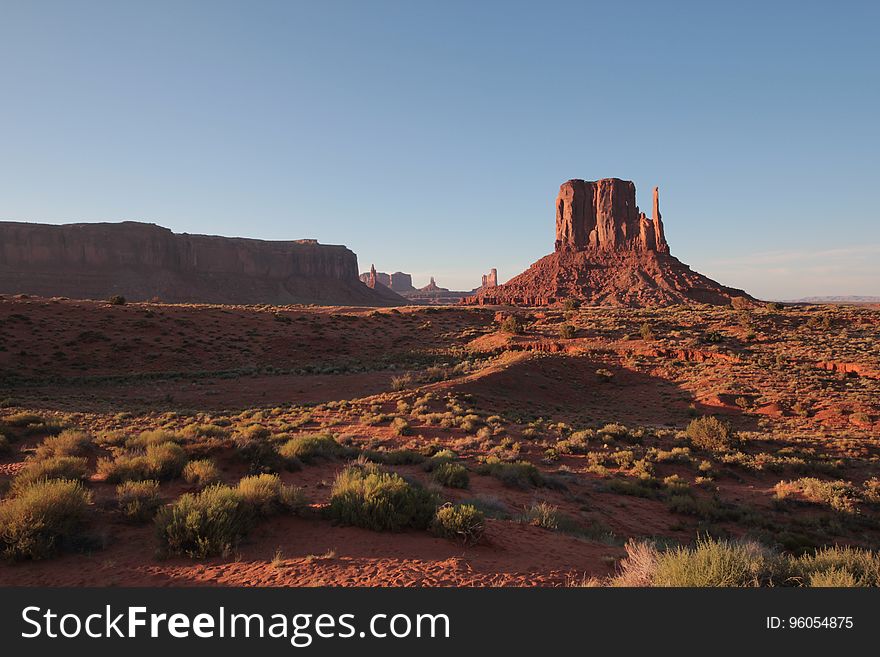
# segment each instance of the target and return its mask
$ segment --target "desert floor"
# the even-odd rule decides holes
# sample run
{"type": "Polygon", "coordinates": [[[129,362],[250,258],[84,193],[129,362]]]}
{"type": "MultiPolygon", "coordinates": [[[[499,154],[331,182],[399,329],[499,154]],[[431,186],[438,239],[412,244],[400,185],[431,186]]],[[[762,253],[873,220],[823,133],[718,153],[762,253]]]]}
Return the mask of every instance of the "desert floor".
{"type": "MultiPolygon", "coordinates": [[[[880,547],[880,308],[863,306],[544,310],[507,308],[405,307],[397,309],[129,304],[18,297],[0,298],[0,432],[7,440],[0,457],[0,491],[11,499],[16,476],[42,457],[36,450],[48,437],[72,430],[87,433],[85,485],[93,494],[83,543],[63,546],[52,559],[0,561],[0,585],[113,585],[376,586],[565,585],[613,573],[629,539],[648,538],[664,544],[691,543],[699,536],[746,537],[794,554],[829,544],[880,547]],[[228,554],[201,559],[161,554],[153,522],[131,522],[121,512],[105,465],[132,451],[132,436],[163,430],[194,459],[212,459],[223,482],[233,485],[253,471],[272,470],[306,497],[304,508],[263,519],[228,554]],[[484,540],[472,547],[420,530],[380,532],[335,523],[326,513],[335,476],[358,454],[436,491],[444,501],[471,503],[487,515],[484,540]],[[271,451],[303,434],[331,434],[345,450],[285,467],[250,460],[241,445],[257,440],[271,451]],[[704,446],[685,432],[691,420],[714,415],[732,426],[730,441],[716,448],[704,446]],[[437,454],[468,469],[468,488],[449,488],[432,481],[437,454]],[[524,477],[491,465],[522,462],[536,466],[538,477],[524,477]],[[521,328],[511,329],[510,315],[518,317],[521,328]]],[[[175,475],[161,482],[163,504],[200,488],[175,475]]]]}

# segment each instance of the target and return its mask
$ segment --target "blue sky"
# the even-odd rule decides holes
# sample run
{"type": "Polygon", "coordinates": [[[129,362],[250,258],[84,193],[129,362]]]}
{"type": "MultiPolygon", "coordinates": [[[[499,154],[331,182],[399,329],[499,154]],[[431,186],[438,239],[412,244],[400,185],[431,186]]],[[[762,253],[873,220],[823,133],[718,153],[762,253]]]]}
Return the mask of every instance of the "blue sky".
{"type": "Polygon", "coordinates": [[[880,3],[437,2],[17,1],[0,0],[0,219],[48,222],[142,220],[184,231],[274,239],[316,238],[323,243],[344,243],[358,254],[361,269],[412,271],[418,285],[434,274],[442,286],[470,289],[491,266],[504,281],[553,249],[555,195],[565,179],[615,177],[635,180],[642,209],[649,209],[651,187],[661,186],[661,208],[673,254],[703,273],[766,298],[790,298],[814,294],[880,294],[880,237],[877,190],[880,171],[880,3]]]}

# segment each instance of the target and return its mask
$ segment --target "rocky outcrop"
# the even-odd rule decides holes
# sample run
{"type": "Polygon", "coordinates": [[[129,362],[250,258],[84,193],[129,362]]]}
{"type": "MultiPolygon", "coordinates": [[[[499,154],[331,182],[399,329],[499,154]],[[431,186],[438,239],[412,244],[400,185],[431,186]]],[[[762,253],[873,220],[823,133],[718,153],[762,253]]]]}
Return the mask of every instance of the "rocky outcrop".
{"type": "Polygon", "coordinates": [[[734,298],[741,297],[745,301],[755,301],[741,290],[724,286],[694,271],[670,254],[659,208],[659,189],[654,187],[652,215],[649,219],[635,204],[635,186],[631,181],[609,178],[597,181],[570,180],[562,184],[556,200],[556,230],[555,251],[503,285],[482,288],[462,302],[470,304],[499,304],[552,305],[570,298],[589,305],[650,306],[698,303],[729,305],[734,298]]]}
{"type": "Polygon", "coordinates": [[[274,241],[174,233],[157,225],[134,222],[54,225],[0,222],[0,292],[101,299],[120,294],[130,300],[160,299],[169,302],[256,304],[312,303],[330,305],[404,305],[406,301],[386,288],[371,289],[359,281],[356,255],[344,246],[323,245],[314,240],[274,241]]]}
{"type": "MultiPolygon", "coordinates": [[[[383,272],[375,272],[375,281],[398,293],[412,292],[416,290],[412,283],[412,278],[411,274],[400,272],[395,272],[391,274],[383,272]]],[[[360,274],[360,280],[369,285],[371,276],[374,272],[374,268],[369,272],[360,274]]]]}
{"type": "Polygon", "coordinates": [[[659,211],[658,189],[654,188],[654,206],[651,220],[639,210],[635,200],[635,187],[632,182],[614,178],[592,181],[574,179],[562,184],[556,202],[556,235],[555,250],[632,250],[668,252],[659,211]]]}
{"type": "Polygon", "coordinates": [[[482,280],[480,288],[494,287],[498,285],[497,278],[497,268],[491,268],[489,273],[482,276],[482,280]]]}

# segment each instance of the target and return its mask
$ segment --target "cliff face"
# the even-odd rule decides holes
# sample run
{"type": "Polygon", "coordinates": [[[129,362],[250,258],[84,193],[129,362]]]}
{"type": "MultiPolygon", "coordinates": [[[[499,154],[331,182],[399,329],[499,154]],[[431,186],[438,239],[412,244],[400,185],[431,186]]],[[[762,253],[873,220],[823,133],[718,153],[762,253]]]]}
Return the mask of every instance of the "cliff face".
{"type": "Polygon", "coordinates": [[[463,302],[470,304],[503,304],[552,305],[568,299],[576,299],[588,305],[651,306],[697,303],[728,305],[736,296],[751,301],[751,297],[741,290],[724,286],[691,269],[670,254],[659,209],[659,190],[654,187],[652,215],[649,219],[635,204],[635,186],[631,181],[609,178],[597,181],[570,180],[562,184],[556,200],[556,232],[555,251],[503,285],[482,288],[463,302]]]}
{"type": "Polygon", "coordinates": [[[635,187],[632,182],[614,178],[596,181],[570,180],[562,184],[556,202],[556,251],[569,250],[642,250],[668,252],[659,210],[658,189],[654,189],[653,213],[650,219],[638,208],[635,199],[635,187]]]}
{"type": "Polygon", "coordinates": [[[320,245],[315,240],[271,241],[175,233],[156,225],[133,222],[94,224],[45,225],[0,221],[0,292],[83,298],[105,298],[116,293],[132,300],[146,300],[156,297],[164,301],[243,304],[270,303],[275,304],[298,303],[384,305],[404,304],[405,300],[387,290],[372,291],[359,281],[356,255],[344,246],[320,245]]]}

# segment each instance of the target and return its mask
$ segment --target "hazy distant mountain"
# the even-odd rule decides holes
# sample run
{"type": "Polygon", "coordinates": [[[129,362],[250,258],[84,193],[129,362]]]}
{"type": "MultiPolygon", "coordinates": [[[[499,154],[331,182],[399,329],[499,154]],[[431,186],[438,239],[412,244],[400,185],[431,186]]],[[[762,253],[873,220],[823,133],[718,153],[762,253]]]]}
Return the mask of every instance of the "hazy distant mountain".
{"type": "Polygon", "coordinates": [[[789,300],[789,302],[798,303],[880,303],[880,296],[850,295],[840,295],[836,296],[812,296],[789,300]]]}

